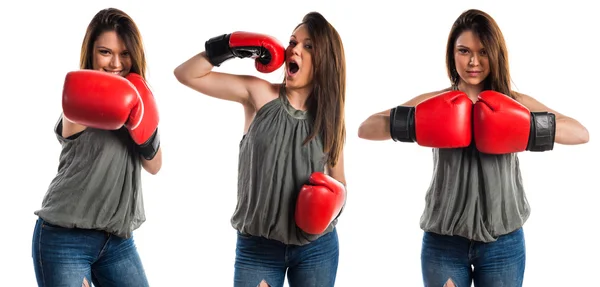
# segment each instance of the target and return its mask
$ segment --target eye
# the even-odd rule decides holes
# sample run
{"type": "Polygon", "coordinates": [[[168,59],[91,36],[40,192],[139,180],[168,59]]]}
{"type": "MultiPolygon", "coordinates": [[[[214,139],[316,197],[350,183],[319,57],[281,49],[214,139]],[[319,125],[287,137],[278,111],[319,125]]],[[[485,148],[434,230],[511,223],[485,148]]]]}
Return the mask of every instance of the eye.
{"type": "Polygon", "coordinates": [[[304,47],[307,49],[311,49],[314,47],[310,44],[306,44],[304,47]]]}
{"type": "Polygon", "coordinates": [[[124,57],[129,57],[130,55],[129,51],[124,51],[121,55],[124,57]]]}
{"type": "Polygon", "coordinates": [[[460,54],[467,54],[469,51],[467,49],[463,48],[459,48],[458,50],[460,54]]]}
{"type": "Polygon", "coordinates": [[[295,47],[297,43],[295,40],[290,40],[289,43],[290,46],[295,47]]]}
{"type": "Polygon", "coordinates": [[[107,55],[110,54],[110,51],[102,49],[103,50],[99,50],[99,53],[103,55],[107,55]]]}
{"type": "Polygon", "coordinates": [[[488,56],[487,51],[483,50],[479,53],[483,56],[487,56],[487,54],[488,56]]]}

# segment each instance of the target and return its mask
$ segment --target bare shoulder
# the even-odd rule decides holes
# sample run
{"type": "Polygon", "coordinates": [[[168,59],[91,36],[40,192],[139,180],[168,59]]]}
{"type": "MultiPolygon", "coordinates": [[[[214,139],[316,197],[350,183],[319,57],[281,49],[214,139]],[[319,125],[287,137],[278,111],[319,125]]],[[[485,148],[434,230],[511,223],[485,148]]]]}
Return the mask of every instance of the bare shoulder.
{"type": "Polygon", "coordinates": [[[516,100],[519,102],[526,101],[533,99],[533,98],[528,95],[527,94],[511,90],[511,96],[516,100]]]}
{"type": "Polygon", "coordinates": [[[517,91],[510,91],[515,100],[524,106],[532,112],[549,112],[555,114],[557,118],[561,118],[565,116],[555,110],[550,108],[543,103],[533,97],[528,95],[528,94],[516,92],[517,91]]]}
{"type": "MultiPolygon", "coordinates": [[[[452,90],[452,89],[453,88],[449,87],[444,89],[425,93],[418,95],[403,103],[400,106],[414,107],[415,106],[421,102],[437,95],[444,92],[452,90]]],[[[391,108],[384,111],[376,113],[382,115],[389,115],[391,108]]]]}
{"type": "Polygon", "coordinates": [[[538,106],[542,104],[534,98],[524,93],[513,91],[511,91],[511,96],[518,102],[527,107],[534,106],[538,106]]]}
{"type": "Polygon", "coordinates": [[[425,93],[419,95],[404,103],[403,106],[415,106],[421,102],[438,95],[445,92],[452,90],[452,89],[453,88],[449,87],[444,89],[425,93]]]}

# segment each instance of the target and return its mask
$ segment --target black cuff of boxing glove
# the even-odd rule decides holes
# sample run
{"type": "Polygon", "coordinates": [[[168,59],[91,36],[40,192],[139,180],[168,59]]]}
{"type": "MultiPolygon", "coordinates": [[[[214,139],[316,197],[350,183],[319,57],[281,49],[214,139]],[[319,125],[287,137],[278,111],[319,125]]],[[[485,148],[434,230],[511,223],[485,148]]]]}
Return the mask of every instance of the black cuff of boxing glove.
{"type": "Polygon", "coordinates": [[[414,121],[414,116],[415,108],[413,107],[399,106],[394,108],[390,112],[390,133],[391,137],[394,141],[407,142],[416,142],[416,137],[414,121]]]}
{"type": "Polygon", "coordinates": [[[152,160],[155,156],[157,153],[160,146],[160,136],[157,128],[151,137],[143,144],[138,146],[139,153],[147,160],[152,160]]]}
{"type": "Polygon", "coordinates": [[[235,58],[229,46],[229,42],[231,34],[224,34],[219,36],[214,37],[205,42],[205,50],[207,58],[212,65],[218,67],[224,62],[230,59],[235,58]]]}
{"type": "Polygon", "coordinates": [[[529,151],[549,151],[553,150],[555,139],[556,127],[555,116],[553,113],[543,112],[531,112],[530,128],[530,132],[527,149],[529,151]]]}

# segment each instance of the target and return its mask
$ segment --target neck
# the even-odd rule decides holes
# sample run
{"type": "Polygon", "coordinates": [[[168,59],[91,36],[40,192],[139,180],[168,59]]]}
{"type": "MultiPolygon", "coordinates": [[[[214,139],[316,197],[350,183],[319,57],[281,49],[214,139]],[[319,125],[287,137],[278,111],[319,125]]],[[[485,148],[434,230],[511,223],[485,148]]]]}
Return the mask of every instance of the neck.
{"type": "Polygon", "coordinates": [[[477,85],[471,85],[461,81],[458,86],[458,89],[463,92],[465,92],[472,101],[476,103],[478,96],[483,90],[484,85],[483,82],[477,85]]]}
{"type": "Polygon", "coordinates": [[[311,86],[306,86],[308,87],[297,88],[293,88],[285,87],[286,95],[290,104],[296,109],[299,110],[303,110],[303,111],[307,110],[307,100],[309,96],[311,91],[311,86]]]}

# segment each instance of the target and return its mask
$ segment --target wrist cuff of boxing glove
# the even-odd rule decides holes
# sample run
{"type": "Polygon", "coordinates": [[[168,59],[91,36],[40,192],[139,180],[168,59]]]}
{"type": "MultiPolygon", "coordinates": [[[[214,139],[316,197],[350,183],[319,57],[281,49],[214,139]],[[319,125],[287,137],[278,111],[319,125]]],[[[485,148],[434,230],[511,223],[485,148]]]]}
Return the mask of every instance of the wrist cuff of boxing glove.
{"type": "Polygon", "coordinates": [[[415,107],[397,106],[399,107],[392,108],[390,112],[390,133],[391,137],[394,141],[407,142],[416,142],[416,137],[414,119],[415,107]]]}
{"type": "Polygon", "coordinates": [[[556,127],[555,116],[553,113],[543,112],[531,112],[530,128],[530,132],[528,144],[527,149],[529,151],[549,151],[553,150],[555,139],[556,127]]]}
{"type": "Polygon", "coordinates": [[[138,146],[139,153],[147,160],[152,160],[155,156],[157,153],[160,146],[160,136],[157,128],[151,137],[144,143],[138,146]]]}
{"type": "Polygon", "coordinates": [[[205,42],[205,50],[207,58],[212,65],[218,67],[224,62],[234,57],[234,56],[229,46],[229,42],[231,34],[224,34],[219,36],[214,37],[205,42]]]}

